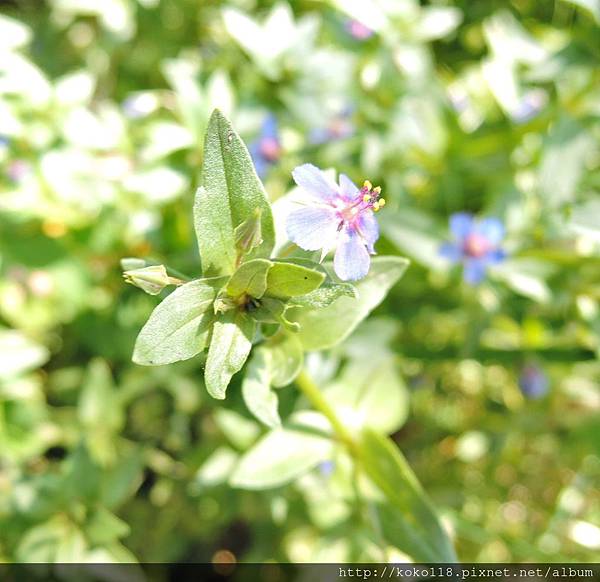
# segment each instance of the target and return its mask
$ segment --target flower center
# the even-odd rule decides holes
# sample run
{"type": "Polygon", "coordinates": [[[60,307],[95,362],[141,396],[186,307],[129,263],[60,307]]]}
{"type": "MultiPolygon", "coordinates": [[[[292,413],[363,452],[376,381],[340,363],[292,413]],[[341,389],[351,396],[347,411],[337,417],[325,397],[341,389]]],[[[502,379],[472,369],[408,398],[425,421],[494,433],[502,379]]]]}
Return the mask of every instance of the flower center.
{"type": "Polygon", "coordinates": [[[354,223],[362,213],[368,210],[377,212],[386,205],[386,200],[380,196],[382,188],[378,187],[373,188],[372,184],[367,179],[355,199],[342,209],[339,214],[342,222],[349,223],[354,223]]]}
{"type": "Polygon", "coordinates": [[[466,238],[463,245],[463,249],[466,255],[475,258],[479,258],[485,255],[491,250],[492,246],[487,238],[477,233],[471,233],[466,238]]]}
{"type": "Polygon", "coordinates": [[[264,158],[271,162],[275,161],[279,158],[281,151],[281,147],[279,142],[276,138],[272,137],[266,137],[262,139],[260,145],[260,151],[264,158]]]}

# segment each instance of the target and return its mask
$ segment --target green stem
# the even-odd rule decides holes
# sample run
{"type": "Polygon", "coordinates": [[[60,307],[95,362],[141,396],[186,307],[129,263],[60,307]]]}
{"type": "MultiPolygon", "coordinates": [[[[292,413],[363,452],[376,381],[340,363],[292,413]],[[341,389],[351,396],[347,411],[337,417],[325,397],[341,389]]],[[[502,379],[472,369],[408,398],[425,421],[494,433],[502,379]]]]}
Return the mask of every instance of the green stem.
{"type": "Polygon", "coordinates": [[[357,447],[353,437],[338,417],[333,409],[324,397],[318,387],[306,371],[302,370],[295,381],[300,390],[308,399],[316,410],[322,413],[329,421],[339,440],[345,444],[353,456],[357,457],[357,447]]]}
{"type": "Polygon", "coordinates": [[[322,413],[329,421],[338,438],[347,448],[354,461],[354,470],[353,489],[356,497],[357,509],[361,518],[368,518],[374,531],[376,539],[381,551],[383,560],[387,562],[387,552],[375,506],[370,503],[363,507],[359,486],[359,475],[360,455],[357,444],[351,434],[338,417],[333,409],[324,397],[316,384],[306,371],[302,370],[295,381],[300,390],[308,399],[316,410],[322,413]]]}

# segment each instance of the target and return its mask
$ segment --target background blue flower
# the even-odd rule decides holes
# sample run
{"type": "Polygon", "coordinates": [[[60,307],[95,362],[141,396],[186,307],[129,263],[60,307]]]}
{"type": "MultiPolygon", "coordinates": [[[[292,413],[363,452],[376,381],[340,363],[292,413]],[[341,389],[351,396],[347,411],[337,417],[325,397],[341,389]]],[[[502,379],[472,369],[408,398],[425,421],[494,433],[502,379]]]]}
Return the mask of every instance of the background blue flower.
{"type": "Polygon", "coordinates": [[[257,173],[261,179],[265,177],[269,169],[279,161],[281,154],[281,145],[279,136],[277,120],[274,115],[269,114],[263,122],[260,132],[259,137],[249,145],[249,150],[253,160],[257,173]]]}
{"type": "Polygon", "coordinates": [[[454,241],[443,244],[440,250],[441,255],[453,262],[463,264],[463,277],[466,282],[472,285],[478,284],[484,279],[489,266],[501,262],[505,257],[505,253],[499,246],[504,237],[504,226],[498,218],[488,218],[477,220],[469,213],[461,212],[453,214],[450,218],[450,230],[454,241]]]}
{"type": "Polygon", "coordinates": [[[533,363],[529,363],[524,365],[519,376],[519,386],[525,397],[532,399],[537,399],[541,398],[547,394],[549,387],[549,381],[547,376],[539,365],[533,363]]]}

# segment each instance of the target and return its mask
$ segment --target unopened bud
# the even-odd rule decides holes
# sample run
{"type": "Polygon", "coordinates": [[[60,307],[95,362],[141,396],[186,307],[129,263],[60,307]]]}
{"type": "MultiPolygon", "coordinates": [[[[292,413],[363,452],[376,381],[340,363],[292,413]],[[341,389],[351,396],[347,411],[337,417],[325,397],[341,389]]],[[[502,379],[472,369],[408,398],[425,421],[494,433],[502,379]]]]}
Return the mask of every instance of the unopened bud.
{"type": "Polygon", "coordinates": [[[247,219],[237,226],[234,231],[235,243],[237,250],[242,254],[248,253],[254,248],[260,245],[263,241],[262,237],[261,218],[261,209],[257,207],[252,216],[247,219]]]}
{"type": "Polygon", "coordinates": [[[215,314],[224,313],[238,307],[238,305],[234,299],[230,297],[226,296],[221,296],[216,299],[213,305],[214,312],[215,314]]]}
{"type": "Polygon", "coordinates": [[[167,285],[181,285],[183,281],[169,276],[164,265],[155,265],[153,266],[124,271],[123,276],[126,282],[140,288],[150,295],[158,295],[167,285]]]}

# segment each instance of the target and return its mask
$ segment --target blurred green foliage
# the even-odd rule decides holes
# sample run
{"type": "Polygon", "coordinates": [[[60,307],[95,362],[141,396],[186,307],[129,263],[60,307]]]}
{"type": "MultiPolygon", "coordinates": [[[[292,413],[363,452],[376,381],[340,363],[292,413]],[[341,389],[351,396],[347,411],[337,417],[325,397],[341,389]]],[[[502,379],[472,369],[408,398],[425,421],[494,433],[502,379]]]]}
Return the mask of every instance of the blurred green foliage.
{"type": "MultiPolygon", "coordinates": [[[[3,3],[0,18],[0,534],[1,561],[209,561],[223,549],[239,560],[328,561],[403,559],[397,549],[380,540],[395,523],[375,524],[348,487],[352,479],[343,455],[304,473],[293,483],[262,491],[244,490],[233,478],[240,457],[266,431],[243,405],[240,376],[235,376],[226,401],[212,401],[203,387],[203,359],[147,369],[131,363],[134,340],[157,300],[122,282],[120,258],[141,257],[197,277],[199,264],[191,219],[192,196],[199,179],[203,136],[212,108],[224,110],[248,144],[256,140],[269,113],[277,119],[281,149],[264,179],[276,216],[285,212],[293,167],[307,161],[380,184],[387,200],[377,252],[410,256],[413,264],[376,313],[339,346],[307,357],[307,368],[349,423],[391,433],[441,513],[463,561],[594,561],[600,546],[599,456],[600,355],[599,47],[600,1],[532,1],[301,0],[293,2],[190,0],[26,0],[3,3]],[[503,219],[508,256],[479,287],[467,287],[439,254],[450,213],[463,210],[503,219]],[[525,366],[535,366],[547,379],[548,389],[534,400],[518,380],[525,366]]],[[[307,411],[294,385],[278,389],[280,414],[285,420],[307,411]]]]}

